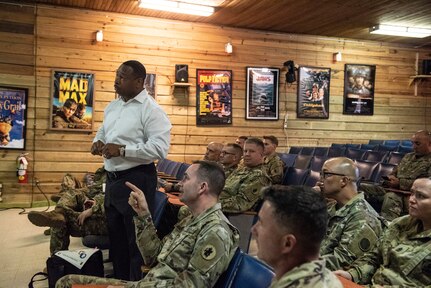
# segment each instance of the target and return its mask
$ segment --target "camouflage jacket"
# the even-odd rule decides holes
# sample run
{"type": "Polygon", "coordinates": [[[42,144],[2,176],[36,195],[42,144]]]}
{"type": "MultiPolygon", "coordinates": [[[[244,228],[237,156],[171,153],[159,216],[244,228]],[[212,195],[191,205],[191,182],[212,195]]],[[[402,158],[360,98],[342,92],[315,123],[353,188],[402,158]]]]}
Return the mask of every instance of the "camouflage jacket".
{"type": "Polygon", "coordinates": [[[195,218],[191,215],[177,223],[172,233],[161,240],[157,237],[156,230],[149,216],[139,217],[134,218],[138,245],[146,265],[156,264],[149,272],[143,280],[131,284],[125,287],[212,287],[216,282],[218,278],[227,268],[234,254],[239,242],[239,232],[227,219],[223,214],[219,203],[195,218]]]}
{"type": "Polygon", "coordinates": [[[236,165],[231,167],[225,168],[224,167],[225,176],[226,180],[232,172],[238,168],[238,165],[236,165]]]}
{"type": "Polygon", "coordinates": [[[405,155],[402,159],[397,167],[390,173],[395,176],[399,179],[400,183],[399,189],[409,191],[415,179],[422,177],[431,177],[431,154],[430,154],[417,158],[415,153],[412,152],[405,155]]]}
{"type": "Polygon", "coordinates": [[[381,219],[372,207],[365,201],[363,193],[359,193],[345,205],[337,210],[335,202],[328,205],[328,214],[329,214],[327,235],[322,242],[321,246],[320,253],[327,261],[327,268],[331,270],[337,270],[347,266],[366,252],[370,251],[376,243],[382,231],[381,219]]]}
{"type": "Polygon", "coordinates": [[[284,171],[284,163],[276,153],[274,153],[274,154],[267,157],[265,157],[264,164],[266,171],[267,174],[271,180],[272,184],[281,184],[283,179],[284,171]]]}
{"type": "Polygon", "coordinates": [[[354,281],[361,284],[398,285],[395,287],[430,287],[431,283],[431,230],[423,231],[422,222],[408,215],[396,219],[385,231],[378,243],[373,250],[354,262],[348,271],[352,276],[354,281]]]}
{"type": "Polygon", "coordinates": [[[305,263],[299,266],[294,268],[288,272],[283,275],[279,280],[274,279],[270,287],[271,288],[283,288],[287,287],[292,288],[317,288],[322,287],[341,288],[343,287],[341,283],[335,275],[325,267],[325,259],[320,259],[311,262],[305,263]]]}
{"type": "Polygon", "coordinates": [[[270,180],[262,170],[264,166],[260,165],[252,168],[245,167],[239,168],[232,172],[227,179],[219,200],[222,206],[223,212],[240,213],[252,209],[261,197],[261,189],[270,184],[270,180]]]}

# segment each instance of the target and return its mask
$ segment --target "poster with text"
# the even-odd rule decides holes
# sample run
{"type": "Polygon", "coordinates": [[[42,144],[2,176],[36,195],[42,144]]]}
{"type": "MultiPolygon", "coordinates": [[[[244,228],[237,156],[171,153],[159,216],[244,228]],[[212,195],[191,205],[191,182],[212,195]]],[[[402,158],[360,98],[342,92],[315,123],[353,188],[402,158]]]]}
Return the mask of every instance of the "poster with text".
{"type": "Polygon", "coordinates": [[[20,88],[0,86],[0,149],[25,149],[26,126],[28,94],[28,89],[24,88],[20,88]]]}
{"type": "Polygon", "coordinates": [[[376,65],[349,64],[345,64],[344,87],[344,91],[343,114],[358,115],[373,115],[374,109],[374,97],[375,81],[376,65]]]}
{"type": "Polygon", "coordinates": [[[201,69],[196,69],[196,76],[197,81],[196,86],[196,121],[197,125],[228,125],[232,124],[232,70],[201,69]]]}
{"type": "Polygon", "coordinates": [[[51,107],[50,122],[50,129],[54,130],[75,131],[82,131],[91,132],[93,128],[94,104],[94,93],[95,77],[94,73],[59,70],[53,70],[51,107]]]}
{"type": "Polygon", "coordinates": [[[329,119],[329,95],[331,68],[309,67],[303,66],[299,68],[298,94],[297,101],[297,118],[304,118],[329,119]]]}
{"type": "Polygon", "coordinates": [[[278,68],[267,68],[247,67],[246,70],[247,79],[246,88],[246,119],[263,120],[278,120],[279,110],[279,92],[278,88],[279,84],[279,76],[280,72],[278,68]]]}

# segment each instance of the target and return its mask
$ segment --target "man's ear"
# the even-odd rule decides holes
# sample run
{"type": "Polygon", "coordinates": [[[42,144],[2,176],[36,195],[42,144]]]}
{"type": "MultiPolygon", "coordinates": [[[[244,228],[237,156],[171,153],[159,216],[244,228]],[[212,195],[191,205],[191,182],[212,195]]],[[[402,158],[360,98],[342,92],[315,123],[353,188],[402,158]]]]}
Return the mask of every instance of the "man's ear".
{"type": "Polygon", "coordinates": [[[201,182],[200,184],[200,188],[198,192],[198,194],[201,194],[208,190],[208,183],[206,182],[201,182]]]}
{"type": "Polygon", "coordinates": [[[287,235],[283,236],[283,244],[282,253],[290,253],[296,245],[297,240],[295,236],[292,234],[285,234],[287,235]]]}

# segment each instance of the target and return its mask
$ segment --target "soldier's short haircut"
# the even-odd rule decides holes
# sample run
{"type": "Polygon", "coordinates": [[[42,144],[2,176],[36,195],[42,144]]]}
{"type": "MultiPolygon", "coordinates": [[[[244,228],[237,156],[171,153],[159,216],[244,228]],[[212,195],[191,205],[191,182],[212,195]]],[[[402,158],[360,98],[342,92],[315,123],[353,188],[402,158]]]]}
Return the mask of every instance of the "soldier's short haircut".
{"type": "Polygon", "coordinates": [[[250,138],[249,138],[244,142],[247,144],[254,144],[261,147],[263,150],[264,148],[264,144],[262,140],[258,138],[252,137],[250,138]]]}
{"type": "Polygon", "coordinates": [[[229,147],[235,148],[234,149],[234,151],[236,155],[242,156],[243,152],[243,150],[240,145],[239,145],[235,143],[228,143],[224,146],[229,147]]]}
{"type": "Polygon", "coordinates": [[[269,201],[274,209],[274,217],[279,225],[283,227],[297,238],[300,243],[314,252],[320,248],[320,244],[326,235],[328,214],[327,213],[327,206],[323,196],[306,186],[293,186],[272,185],[263,189],[263,197],[264,201],[269,201]]]}
{"type": "Polygon", "coordinates": [[[138,78],[142,78],[144,81],[146,77],[146,69],[144,65],[138,61],[136,60],[130,60],[125,62],[121,65],[124,65],[132,68],[134,73],[138,78]]]}
{"type": "Polygon", "coordinates": [[[263,139],[271,141],[271,143],[275,144],[277,147],[279,143],[277,137],[273,136],[274,135],[270,135],[268,136],[263,136],[263,139]]]}
{"type": "Polygon", "coordinates": [[[225,174],[222,166],[216,162],[212,161],[201,160],[193,161],[193,164],[198,164],[197,175],[200,181],[204,181],[208,183],[209,192],[218,197],[224,187],[225,183],[225,174]]]}

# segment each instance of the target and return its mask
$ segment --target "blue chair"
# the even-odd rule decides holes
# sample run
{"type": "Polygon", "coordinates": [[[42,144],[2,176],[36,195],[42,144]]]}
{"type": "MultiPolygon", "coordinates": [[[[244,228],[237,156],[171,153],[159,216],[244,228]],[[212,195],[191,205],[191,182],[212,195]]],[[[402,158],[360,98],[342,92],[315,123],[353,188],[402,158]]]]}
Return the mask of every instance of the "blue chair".
{"type": "Polygon", "coordinates": [[[156,166],[158,172],[165,172],[165,170],[169,163],[173,161],[166,159],[160,159],[157,164],[157,168],[156,166]]]}
{"type": "Polygon", "coordinates": [[[383,145],[392,146],[396,146],[400,145],[401,141],[399,140],[384,140],[383,145]]]}
{"type": "Polygon", "coordinates": [[[376,145],[372,144],[361,144],[360,147],[361,150],[372,150],[374,149],[376,145]]]}
{"type": "Polygon", "coordinates": [[[353,160],[358,160],[362,158],[365,152],[365,150],[360,150],[362,149],[349,147],[345,150],[345,157],[349,158],[353,160]]]}
{"type": "Polygon", "coordinates": [[[182,180],[185,172],[189,167],[191,165],[187,163],[182,163],[180,166],[178,171],[176,175],[176,179],[181,180],[182,180]]]}
{"type": "Polygon", "coordinates": [[[304,185],[305,181],[306,178],[309,173],[309,169],[301,169],[293,167],[289,167],[286,172],[283,179],[282,184],[283,185],[304,185]]]}
{"type": "Polygon", "coordinates": [[[398,146],[396,151],[399,152],[404,153],[408,153],[413,152],[413,146],[404,146],[400,145],[398,146]]]}
{"type": "Polygon", "coordinates": [[[298,154],[296,158],[293,167],[301,169],[308,169],[311,161],[312,155],[308,155],[298,154]]]}
{"type": "Polygon", "coordinates": [[[314,187],[319,180],[320,178],[320,172],[318,171],[313,171],[312,169],[306,178],[304,185],[306,186],[313,187],[314,187]]]}
{"type": "Polygon", "coordinates": [[[330,147],[315,147],[314,154],[314,156],[327,156],[329,148],[330,147]]]}
{"type": "Polygon", "coordinates": [[[342,144],[333,143],[332,142],[331,147],[343,148],[346,148],[346,144],[342,144]]]}
{"type": "Polygon", "coordinates": [[[400,152],[396,152],[392,151],[387,158],[387,161],[384,162],[390,164],[394,165],[398,165],[401,160],[404,156],[405,154],[400,152]]]}
{"type": "Polygon", "coordinates": [[[303,147],[299,154],[304,155],[313,155],[315,150],[315,148],[313,147],[303,147]]]}
{"type": "Polygon", "coordinates": [[[401,143],[399,144],[400,146],[411,147],[413,146],[413,144],[411,140],[401,140],[401,143]]]}
{"type": "Polygon", "coordinates": [[[379,183],[382,179],[383,176],[386,176],[390,174],[396,165],[385,163],[379,163],[376,168],[373,174],[372,178],[373,182],[379,183]]]}
{"type": "Polygon", "coordinates": [[[361,160],[369,161],[374,162],[384,162],[385,158],[386,159],[388,152],[386,151],[366,151],[361,160]]]}
{"type": "Polygon", "coordinates": [[[316,171],[320,173],[322,167],[324,163],[328,158],[327,156],[313,156],[310,163],[310,168],[312,171],[316,171]]]}
{"type": "Polygon", "coordinates": [[[384,140],[369,140],[369,143],[367,144],[380,145],[378,144],[383,144],[384,142],[384,140]]]}
{"type": "Polygon", "coordinates": [[[344,145],[346,146],[344,147],[349,148],[353,148],[360,149],[361,144],[355,144],[349,143],[344,145]]]}
{"type": "Polygon", "coordinates": [[[388,152],[392,151],[396,151],[398,147],[398,145],[396,146],[392,146],[381,144],[380,144],[373,150],[378,151],[384,151],[388,152]]]}
{"type": "Polygon", "coordinates": [[[374,182],[373,179],[373,174],[374,170],[377,166],[380,163],[376,162],[371,162],[360,160],[355,160],[355,162],[358,168],[359,172],[359,176],[365,181],[374,182]]]}
{"type": "Polygon", "coordinates": [[[300,153],[302,149],[302,147],[296,146],[292,146],[291,148],[290,146],[289,153],[290,154],[300,154],[300,153]]]}
{"type": "Polygon", "coordinates": [[[219,278],[214,287],[217,288],[234,288],[239,287],[256,288],[269,287],[274,276],[274,272],[268,265],[245,253],[238,249],[234,255],[226,271],[219,278]]]}
{"type": "Polygon", "coordinates": [[[330,147],[328,150],[328,158],[337,157],[339,157],[344,156],[346,147],[330,147]]]}
{"type": "Polygon", "coordinates": [[[279,155],[280,159],[284,162],[286,168],[287,167],[292,167],[294,164],[295,160],[297,156],[297,154],[292,154],[280,153],[279,155]]]}

